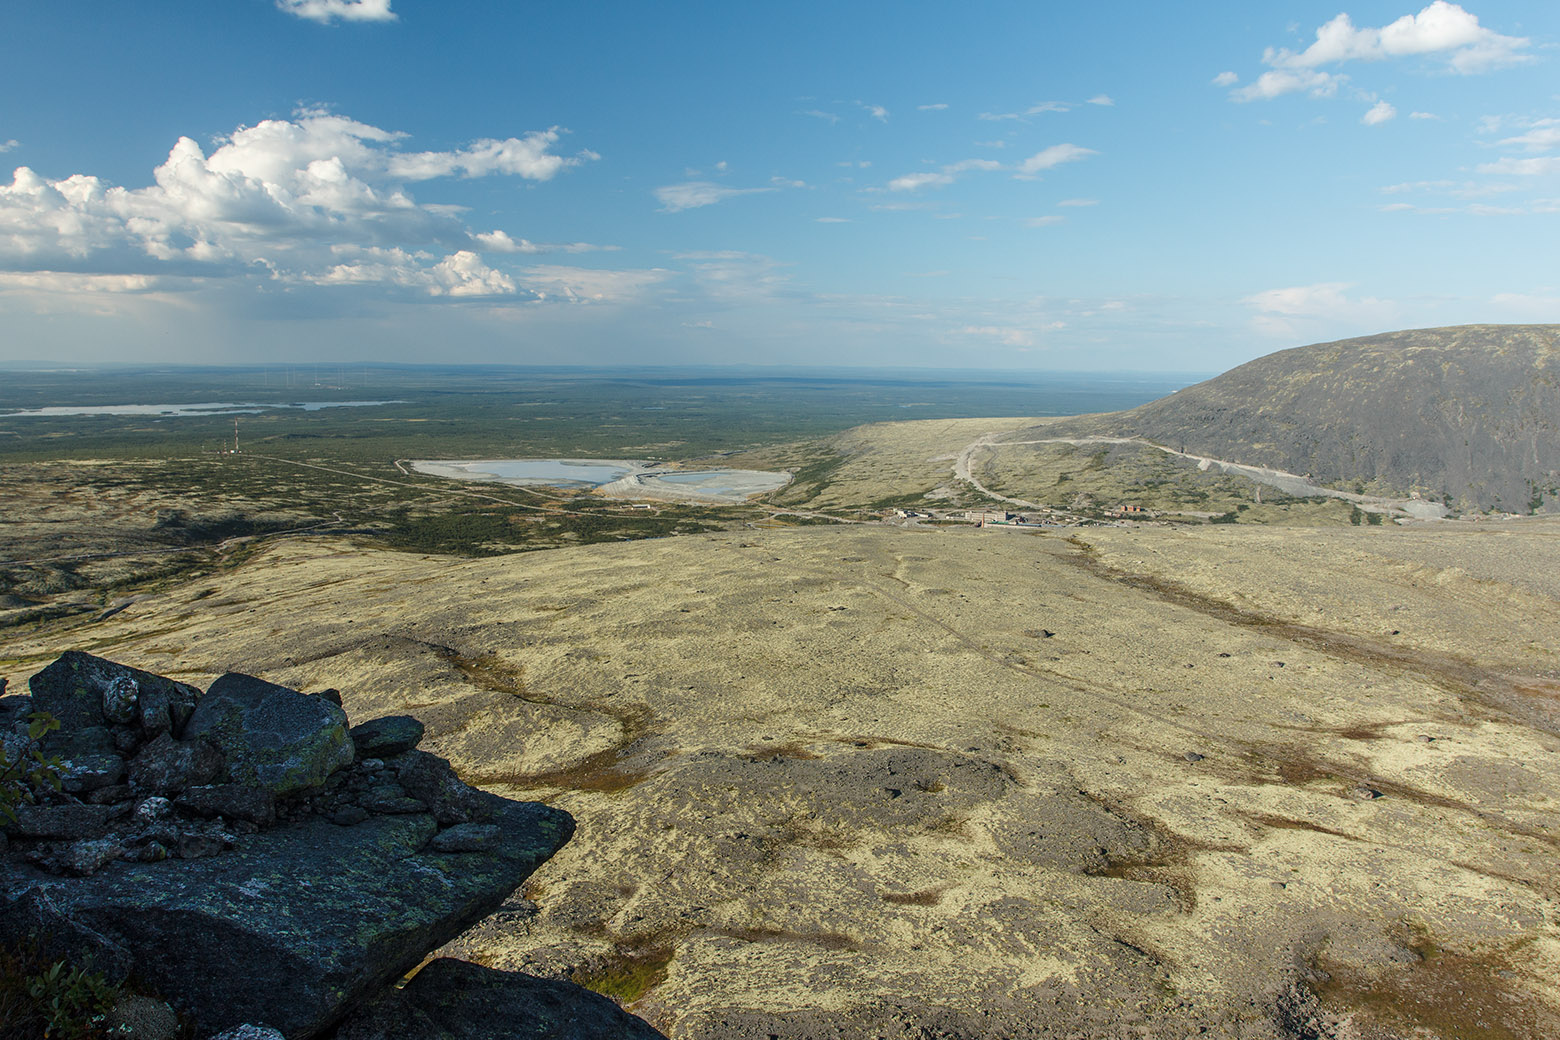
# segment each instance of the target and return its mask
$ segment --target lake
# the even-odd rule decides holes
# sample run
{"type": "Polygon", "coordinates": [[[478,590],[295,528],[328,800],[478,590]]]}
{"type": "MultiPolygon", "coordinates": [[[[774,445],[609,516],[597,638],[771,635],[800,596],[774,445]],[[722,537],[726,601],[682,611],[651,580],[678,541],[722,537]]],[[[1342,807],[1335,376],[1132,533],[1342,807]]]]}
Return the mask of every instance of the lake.
{"type": "Polygon", "coordinates": [[[751,496],[782,488],[791,478],[790,473],[726,469],[702,470],[665,469],[660,464],[635,460],[553,459],[415,460],[409,463],[415,472],[454,479],[494,482],[520,486],[549,486],[567,488],[596,488],[609,497],[716,502],[741,502],[751,496]]]}

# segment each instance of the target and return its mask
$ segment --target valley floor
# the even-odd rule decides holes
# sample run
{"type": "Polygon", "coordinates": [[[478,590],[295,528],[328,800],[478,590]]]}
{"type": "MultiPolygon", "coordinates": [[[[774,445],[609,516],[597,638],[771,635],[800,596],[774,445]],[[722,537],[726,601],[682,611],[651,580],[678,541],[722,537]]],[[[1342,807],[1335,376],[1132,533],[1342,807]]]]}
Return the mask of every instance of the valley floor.
{"type": "Polygon", "coordinates": [[[467,560],[357,548],[341,538],[273,542],[245,562],[137,600],[114,616],[7,632],[0,670],[16,686],[64,649],[80,649],[203,685],[230,668],[307,690],[338,687],[353,721],[406,711],[428,724],[426,748],[449,757],[465,777],[506,795],[544,799],[576,815],[578,835],[501,913],[457,943],[455,953],[501,967],[572,976],[618,997],[673,1037],[985,1036],[1472,1037],[1560,1036],[1560,926],[1560,521],[1326,529],[1220,526],[1023,535],[867,526],[728,532],[467,560]]]}

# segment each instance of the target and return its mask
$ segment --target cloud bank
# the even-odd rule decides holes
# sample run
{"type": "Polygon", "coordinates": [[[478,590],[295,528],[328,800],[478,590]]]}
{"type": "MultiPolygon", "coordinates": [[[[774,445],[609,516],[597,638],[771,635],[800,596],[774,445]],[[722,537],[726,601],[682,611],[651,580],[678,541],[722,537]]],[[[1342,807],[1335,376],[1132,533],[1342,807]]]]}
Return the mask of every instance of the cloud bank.
{"type": "Polygon", "coordinates": [[[0,184],[0,270],[81,275],[144,275],[213,278],[249,275],[276,282],[321,285],[366,284],[417,289],[429,298],[513,294],[514,282],[481,262],[482,253],[533,253],[549,249],[499,231],[473,231],[449,207],[417,203],[407,185],[439,178],[503,175],[541,182],[596,156],[591,151],[563,157],[552,150],[563,134],[557,127],[503,140],[485,139],[453,151],[404,152],[405,135],[311,108],[288,120],[269,120],[233,132],[208,155],[193,138],[181,137],[153,173],[154,185],[128,190],[83,173],[52,181],[24,166],[16,170],[11,185],[0,184]]]}

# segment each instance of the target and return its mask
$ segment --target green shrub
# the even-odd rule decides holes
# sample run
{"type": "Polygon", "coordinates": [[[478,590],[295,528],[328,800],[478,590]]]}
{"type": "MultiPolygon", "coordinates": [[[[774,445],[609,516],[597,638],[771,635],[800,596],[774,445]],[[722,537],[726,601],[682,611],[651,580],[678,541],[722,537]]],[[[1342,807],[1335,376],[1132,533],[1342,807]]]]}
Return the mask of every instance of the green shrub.
{"type": "Polygon", "coordinates": [[[105,1027],[108,1017],[120,999],[122,987],[108,982],[102,974],[92,970],[90,964],[75,967],[62,960],[48,961],[32,942],[0,949],[0,1035],[10,1040],[97,1040],[115,1035],[105,1027]]]}
{"type": "MultiPolygon", "coordinates": [[[[15,823],[17,805],[34,800],[34,790],[44,786],[59,790],[61,786],[61,760],[56,756],[46,757],[36,748],[13,761],[2,746],[0,749],[0,822],[15,823]]],[[[45,712],[34,712],[29,716],[28,735],[34,743],[47,733],[59,728],[59,721],[45,712]]]]}

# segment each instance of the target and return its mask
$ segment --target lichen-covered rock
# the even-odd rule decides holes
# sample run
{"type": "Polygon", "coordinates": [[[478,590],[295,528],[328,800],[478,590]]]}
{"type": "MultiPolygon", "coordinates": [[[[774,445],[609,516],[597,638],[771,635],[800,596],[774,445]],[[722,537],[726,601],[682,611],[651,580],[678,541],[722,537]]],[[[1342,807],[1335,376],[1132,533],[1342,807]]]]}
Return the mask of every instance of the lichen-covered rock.
{"type": "Polygon", "coordinates": [[[664,1035],[636,1016],[623,1011],[612,1000],[570,982],[542,979],[443,957],[428,964],[401,989],[390,989],[378,1000],[354,1014],[339,1030],[335,1040],[665,1040],[664,1035]]]}
{"type": "Polygon", "coordinates": [[[185,739],[206,738],[224,754],[225,766],[220,776],[223,781],[265,787],[278,797],[322,784],[334,771],[353,762],[354,749],[343,710],[331,702],[245,675],[230,672],[217,679],[199,701],[184,730],[185,739]]]}
{"type": "Polygon", "coordinates": [[[183,741],[175,740],[165,731],[143,747],[129,765],[129,775],[132,787],[144,794],[174,795],[188,787],[207,784],[219,774],[223,767],[223,755],[211,743],[199,738],[183,741]]]}
{"type": "Polygon", "coordinates": [[[126,768],[124,759],[117,753],[95,752],[75,755],[63,763],[61,771],[62,788],[68,792],[81,793],[117,785],[125,776],[126,768]]]}
{"type": "Polygon", "coordinates": [[[236,784],[191,786],[175,799],[178,808],[205,817],[221,816],[226,818],[246,820],[260,826],[267,826],[276,820],[276,798],[269,789],[236,784]]]}
{"type": "Polygon", "coordinates": [[[426,752],[412,750],[385,760],[385,767],[394,774],[400,785],[409,796],[423,802],[435,816],[441,826],[482,820],[486,804],[481,794],[460,781],[454,774],[447,760],[426,752]]]}
{"type": "Polygon", "coordinates": [[[490,913],[571,835],[574,823],[567,813],[534,803],[516,803],[485,795],[502,838],[485,852],[441,853],[427,846],[438,826],[428,814],[373,817],[347,829],[318,818],[233,839],[235,845],[220,855],[174,863],[114,862],[90,878],[49,877],[13,864],[0,864],[0,940],[37,932],[55,956],[92,954],[96,966],[114,976],[134,970],[140,980],[195,1020],[199,1036],[248,1022],[269,1022],[289,1037],[311,1036],[342,1016],[355,1001],[402,976],[435,949],[490,913]]]}
{"type": "Polygon", "coordinates": [[[127,724],[137,719],[139,705],[139,685],[134,678],[128,675],[117,675],[108,682],[102,693],[102,710],[104,718],[112,723],[127,724]]]}
{"type": "Polygon", "coordinates": [[[31,710],[49,713],[61,722],[60,734],[69,734],[114,721],[131,722],[152,706],[152,726],[160,725],[162,717],[168,719],[165,728],[177,729],[189,715],[201,693],[194,687],[78,651],[68,651],[29,680],[32,697],[31,710]],[[104,714],[105,697],[117,705],[123,702],[129,690],[134,690],[135,711],[130,719],[116,720],[104,714]],[[166,710],[166,715],[157,716],[158,706],[166,710]]]}
{"type": "Polygon", "coordinates": [[[358,757],[363,759],[376,758],[383,759],[415,749],[423,738],[425,727],[420,721],[410,716],[386,716],[353,726],[350,730],[358,757]]]}
{"type": "Polygon", "coordinates": [[[76,803],[45,805],[22,804],[15,807],[16,820],[5,828],[12,836],[58,840],[74,840],[100,837],[107,833],[111,821],[122,813],[118,807],[107,805],[87,805],[76,803]]]}

